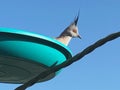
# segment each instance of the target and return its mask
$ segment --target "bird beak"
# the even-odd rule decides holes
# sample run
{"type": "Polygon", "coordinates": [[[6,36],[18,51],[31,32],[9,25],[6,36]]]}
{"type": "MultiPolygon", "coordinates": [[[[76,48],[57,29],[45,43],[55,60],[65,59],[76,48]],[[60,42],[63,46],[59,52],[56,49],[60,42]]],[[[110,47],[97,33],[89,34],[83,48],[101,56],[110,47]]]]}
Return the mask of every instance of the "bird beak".
{"type": "Polygon", "coordinates": [[[77,36],[79,37],[77,38],[82,39],[80,35],[77,36]]]}

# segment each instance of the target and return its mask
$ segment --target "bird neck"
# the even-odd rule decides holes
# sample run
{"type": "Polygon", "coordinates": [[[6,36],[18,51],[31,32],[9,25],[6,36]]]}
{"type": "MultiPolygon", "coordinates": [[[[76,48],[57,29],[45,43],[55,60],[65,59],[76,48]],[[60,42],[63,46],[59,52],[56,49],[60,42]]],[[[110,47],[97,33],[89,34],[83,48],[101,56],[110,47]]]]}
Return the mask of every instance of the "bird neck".
{"type": "Polygon", "coordinates": [[[67,36],[60,36],[56,39],[61,42],[67,46],[72,38],[73,37],[67,36]]]}

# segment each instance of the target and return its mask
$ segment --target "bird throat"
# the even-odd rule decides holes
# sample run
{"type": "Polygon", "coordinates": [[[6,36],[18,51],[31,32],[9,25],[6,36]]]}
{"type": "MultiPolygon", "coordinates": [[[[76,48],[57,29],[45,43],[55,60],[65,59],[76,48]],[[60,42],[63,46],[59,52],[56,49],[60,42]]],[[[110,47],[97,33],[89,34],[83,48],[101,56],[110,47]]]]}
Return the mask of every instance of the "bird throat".
{"type": "Polygon", "coordinates": [[[61,36],[57,38],[56,39],[62,43],[67,46],[72,38],[73,37],[67,36],[61,36]]]}

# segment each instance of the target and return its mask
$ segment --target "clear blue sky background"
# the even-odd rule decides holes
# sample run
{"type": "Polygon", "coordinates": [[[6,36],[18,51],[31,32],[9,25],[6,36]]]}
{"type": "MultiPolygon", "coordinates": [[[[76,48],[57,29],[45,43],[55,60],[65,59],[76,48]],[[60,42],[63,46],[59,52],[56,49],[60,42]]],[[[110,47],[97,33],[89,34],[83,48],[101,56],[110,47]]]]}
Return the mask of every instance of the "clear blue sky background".
{"type": "MultiPolygon", "coordinates": [[[[0,0],[0,27],[5,27],[19,29],[37,33],[45,35],[51,37],[55,37],[59,35],[74,19],[74,18],[77,14],[79,9],[80,9],[80,18],[78,23],[79,31],[82,37],[82,40],[77,39],[73,39],[69,45],[69,47],[72,51],[74,55],[81,51],[88,46],[103,37],[115,32],[120,31],[120,0],[0,0]]],[[[79,61],[64,69],[63,70],[60,74],[53,79],[49,81],[37,84],[27,89],[28,90],[120,90],[120,38],[108,43],[101,47],[97,49],[96,50],[79,61]]],[[[0,90],[13,90],[20,85],[16,84],[6,84],[0,83],[0,90]]]]}

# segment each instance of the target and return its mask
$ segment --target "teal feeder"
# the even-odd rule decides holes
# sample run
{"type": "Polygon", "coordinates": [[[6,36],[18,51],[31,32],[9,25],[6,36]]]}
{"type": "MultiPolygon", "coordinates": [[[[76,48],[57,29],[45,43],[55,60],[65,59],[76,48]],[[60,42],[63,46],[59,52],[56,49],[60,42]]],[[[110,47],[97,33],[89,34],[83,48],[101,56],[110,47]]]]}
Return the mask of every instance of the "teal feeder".
{"type": "MultiPolygon", "coordinates": [[[[54,39],[41,35],[27,32],[25,31],[18,30],[6,28],[0,28],[0,82],[7,83],[23,83],[29,80],[40,73],[47,69],[53,64],[57,61],[58,62],[57,65],[62,63],[63,62],[67,59],[72,57],[71,52],[68,47],[54,39]]],[[[57,73],[52,73],[47,77],[41,80],[39,80],[39,82],[46,81],[55,77],[57,73]]]]}

